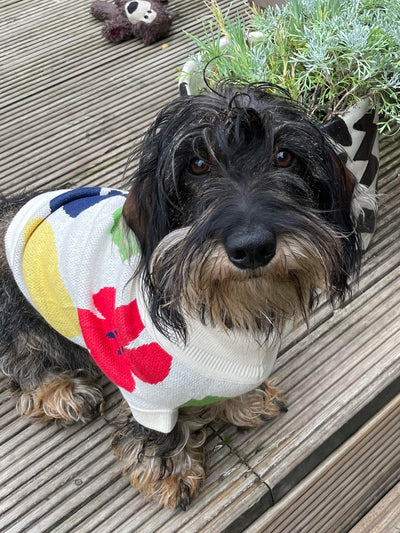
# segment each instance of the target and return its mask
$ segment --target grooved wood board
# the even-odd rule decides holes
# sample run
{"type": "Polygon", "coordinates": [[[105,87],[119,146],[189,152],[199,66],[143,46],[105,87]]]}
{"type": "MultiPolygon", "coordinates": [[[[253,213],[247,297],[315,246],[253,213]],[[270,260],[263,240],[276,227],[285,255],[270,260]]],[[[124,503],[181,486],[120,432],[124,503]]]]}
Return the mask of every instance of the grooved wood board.
{"type": "Polygon", "coordinates": [[[378,504],[371,509],[371,511],[348,533],[397,533],[400,529],[400,483],[397,483],[382,499],[378,504]]]}
{"type": "MultiPolygon", "coordinates": [[[[305,533],[346,533],[353,526],[374,501],[384,494],[400,476],[400,462],[398,458],[398,451],[400,444],[400,395],[396,397],[321,464],[285,497],[247,529],[245,533],[305,533]]],[[[395,525],[400,526],[400,494],[399,485],[398,485],[349,533],[396,533],[395,525]]]]}
{"type": "MultiPolygon", "coordinates": [[[[123,180],[123,172],[129,153],[157,112],[168,101],[178,96],[177,80],[178,70],[196,47],[184,32],[200,35],[203,21],[210,17],[204,3],[187,0],[173,0],[171,8],[181,15],[173,24],[169,37],[146,48],[136,39],[117,45],[106,42],[101,36],[101,24],[89,15],[90,0],[75,0],[67,5],[49,0],[39,0],[34,4],[27,4],[20,1],[0,6],[0,58],[1,80],[0,103],[0,193],[11,193],[21,190],[65,183],[90,184],[120,186],[123,180]]],[[[244,0],[233,0],[232,7],[244,9],[244,0]]],[[[220,2],[224,10],[232,3],[227,0],[220,2]]]]}
{"type": "MultiPolygon", "coordinates": [[[[399,330],[396,303],[399,299],[399,186],[400,151],[398,137],[385,139],[382,148],[380,227],[366,256],[360,287],[351,301],[334,315],[327,304],[319,306],[308,333],[303,325],[291,335],[275,370],[276,378],[288,394],[289,412],[261,430],[242,433],[219,424],[210,427],[207,448],[209,476],[200,497],[186,513],[169,511],[147,502],[128,485],[109,449],[112,415],[118,407],[119,395],[110,385],[106,387],[108,403],[105,416],[88,425],[66,428],[33,426],[17,416],[3,379],[0,383],[0,532],[156,532],[241,531],[280,499],[394,396],[399,368],[399,330]]],[[[183,30],[200,35],[202,21],[209,17],[203,2],[171,0],[171,8],[181,13],[168,38],[147,48],[135,40],[116,46],[101,38],[101,24],[89,17],[89,0],[75,0],[70,4],[47,0],[28,4],[20,0],[0,0],[0,193],[8,194],[27,189],[71,184],[121,186],[124,182],[124,169],[129,153],[159,109],[177,95],[177,69],[195,48],[183,30]]],[[[244,0],[233,0],[233,7],[245,8],[244,0]]],[[[220,0],[224,9],[232,2],[220,0]]]]}

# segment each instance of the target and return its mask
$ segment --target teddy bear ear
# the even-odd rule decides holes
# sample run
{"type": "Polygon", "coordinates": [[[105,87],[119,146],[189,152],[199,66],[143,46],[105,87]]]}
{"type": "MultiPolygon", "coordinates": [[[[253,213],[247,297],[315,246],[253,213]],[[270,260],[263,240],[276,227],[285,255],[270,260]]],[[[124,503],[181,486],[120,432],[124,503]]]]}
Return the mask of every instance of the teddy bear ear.
{"type": "Polygon", "coordinates": [[[100,21],[104,21],[118,16],[118,10],[116,6],[102,0],[96,0],[91,4],[90,9],[91,15],[100,21]]]}

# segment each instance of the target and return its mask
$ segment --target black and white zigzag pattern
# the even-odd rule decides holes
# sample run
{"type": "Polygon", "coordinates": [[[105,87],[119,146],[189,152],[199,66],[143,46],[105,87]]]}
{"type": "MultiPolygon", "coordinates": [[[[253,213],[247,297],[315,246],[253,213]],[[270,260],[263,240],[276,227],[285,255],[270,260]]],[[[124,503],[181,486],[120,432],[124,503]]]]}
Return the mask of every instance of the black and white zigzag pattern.
{"type": "MultiPolygon", "coordinates": [[[[325,127],[326,131],[343,150],[344,161],[347,167],[353,174],[359,183],[368,189],[370,198],[375,196],[376,192],[379,163],[379,150],[377,124],[378,111],[370,108],[370,103],[367,99],[360,102],[341,115],[337,116],[327,123],[325,127]]],[[[359,228],[362,234],[363,248],[367,248],[375,230],[377,214],[376,209],[372,209],[370,203],[361,206],[362,212],[358,219],[359,228]]]]}

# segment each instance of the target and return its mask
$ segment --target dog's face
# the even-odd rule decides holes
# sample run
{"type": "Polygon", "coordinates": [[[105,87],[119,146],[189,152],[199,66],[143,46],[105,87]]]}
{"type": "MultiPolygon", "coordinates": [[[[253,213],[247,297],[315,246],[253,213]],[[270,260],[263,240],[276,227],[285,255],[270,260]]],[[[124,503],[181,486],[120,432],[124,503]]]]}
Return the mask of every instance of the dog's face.
{"type": "Polygon", "coordinates": [[[342,298],[347,289],[349,276],[359,268],[359,240],[351,211],[354,178],[345,168],[322,129],[292,104],[260,87],[249,86],[241,89],[224,87],[213,94],[183,97],[164,108],[143,140],[138,169],[124,209],[125,219],[140,242],[152,316],[156,325],[167,335],[170,329],[185,334],[185,316],[190,315],[220,327],[280,333],[288,320],[306,316],[321,291],[326,292],[333,298],[342,298]]]}

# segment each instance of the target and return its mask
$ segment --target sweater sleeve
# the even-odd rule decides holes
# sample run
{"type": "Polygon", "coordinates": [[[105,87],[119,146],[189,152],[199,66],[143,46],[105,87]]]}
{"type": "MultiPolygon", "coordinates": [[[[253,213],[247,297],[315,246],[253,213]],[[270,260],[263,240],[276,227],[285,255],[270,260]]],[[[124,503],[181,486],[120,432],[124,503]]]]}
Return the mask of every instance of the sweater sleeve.
{"type": "Polygon", "coordinates": [[[178,408],[172,409],[143,409],[133,405],[129,393],[122,388],[119,388],[129,406],[133,416],[137,422],[146,427],[162,433],[168,433],[172,431],[178,419],[178,408]]]}

